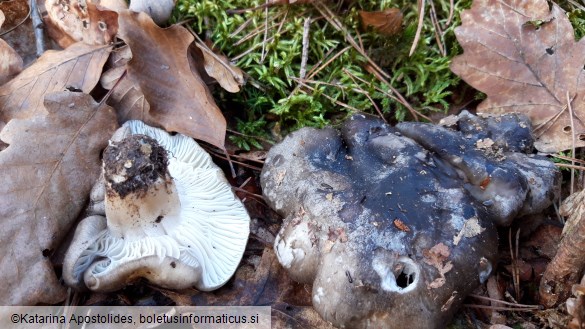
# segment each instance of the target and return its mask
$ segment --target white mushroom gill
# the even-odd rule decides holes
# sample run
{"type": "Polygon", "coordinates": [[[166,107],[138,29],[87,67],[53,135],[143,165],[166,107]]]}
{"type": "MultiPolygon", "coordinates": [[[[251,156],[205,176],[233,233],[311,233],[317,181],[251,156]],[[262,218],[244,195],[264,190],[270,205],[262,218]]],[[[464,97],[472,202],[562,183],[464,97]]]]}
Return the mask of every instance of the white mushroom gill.
{"type": "MultiPolygon", "coordinates": [[[[122,161],[122,167],[118,166],[118,176],[111,178],[105,163],[107,228],[95,233],[92,241],[83,246],[75,238],[67,253],[74,255],[64,262],[64,272],[70,271],[68,284],[78,287],[82,276],[87,287],[93,290],[116,290],[135,277],[144,277],[161,286],[179,289],[194,285],[200,290],[211,290],[219,288],[234,274],[243,254],[249,233],[249,217],[242,203],[234,194],[221,169],[212,162],[210,157],[193,139],[179,134],[172,136],[160,129],[150,127],[139,121],[128,121],[115,135],[112,139],[121,139],[133,135],[145,135],[155,140],[168,154],[168,177],[159,174],[147,190],[125,193],[124,189],[114,185],[126,181],[127,168],[130,172],[134,163],[122,161]],[[177,279],[174,273],[190,277],[177,279]],[[72,252],[81,245],[83,252],[72,252]]],[[[150,146],[140,147],[140,152],[151,152],[150,146]]],[[[75,234],[83,230],[83,220],[75,234]]],[[[150,168],[146,167],[141,172],[147,171],[150,176],[150,168]]]]}

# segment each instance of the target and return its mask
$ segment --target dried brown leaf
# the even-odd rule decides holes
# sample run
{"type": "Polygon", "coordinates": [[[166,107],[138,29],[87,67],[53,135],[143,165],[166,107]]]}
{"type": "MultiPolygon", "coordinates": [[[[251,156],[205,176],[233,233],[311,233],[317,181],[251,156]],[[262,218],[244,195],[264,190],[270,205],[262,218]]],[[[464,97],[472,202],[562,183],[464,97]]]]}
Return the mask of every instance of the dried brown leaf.
{"type": "Polygon", "coordinates": [[[107,145],[107,141],[116,128],[115,112],[108,106],[97,104],[89,95],[70,92],[59,92],[46,95],[44,104],[48,114],[22,119],[12,119],[0,133],[0,138],[9,145],[0,155],[0,216],[2,223],[0,234],[0,281],[0,299],[3,304],[24,305],[43,303],[55,304],[65,298],[65,289],[59,282],[49,258],[59,245],[86,203],[91,188],[100,171],[100,152],[107,145]]]}
{"type": "Polygon", "coordinates": [[[575,42],[573,29],[563,10],[553,2],[549,4],[546,0],[527,1],[511,0],[475,0],[470,10],[463,11],[461,15],[462,25],[456,29],[456,36],[465,53],[454,58],[451,67],[452,71],[461,77],[468,83],[489,96],[477,108],[478,112],[495,113],[519,112],[528,115],[536,129],[536,148],[543,152],[555,152],[571,148],[574,132],[577,147],[585,146],[585,102],[581,101],[585,94],[585,72],[583,68],[585,61],[585,39],[575,42]],[[572,127],[567,100],[567,92],[571,100],[574,127],[572,127]]]}
{"type": "Polygon", "coordinates": [[[452,261],[449,261],[444,264],[443,262],[449,257],[450,253],[449,247],[442,243],[439,243],[434,246],[428,250],[423,250],[423,261],[428,264],[436,268],[439,273],[439,277],[434,279],[433,281],[427,284],[427,289],[435,289],[440,287],[444,285],[446,281],[445,274],[450,271],[453,267],[452,261]]]}
{"type": "Polygon", "coordinates": [[[23,24],[23,21],[26,20],[29,10],[28,1],[0,1],[0,10],[4,13],[5,17],[5,21],[2,25],[2,29],[0,32],[3,32],[13,28],[20,24],[23,24]]]}
{"type": "MultiPolygon", "coordinates": [[[[23,67],[23,60],[14,49],[7,44],[4,40],[0,39],[0,85],[1,85],[8,81],[13,77],[22,71],[23,67]]],[[[0,27],[1,27],[5,19],[4,13],[0,9],[0,27]]]]}
{"type": "Polygon", "coordinates": [[[128,80],[124,85],[120,85],[121,91],[116,90],[113,101],[127,107],[117,109],[121,112],[119,120],[140,119],[149,124],[162,127],[169,131],[175,131],[207,142],[224,149],[226,122],[209,91],[199,76],[192,74],[187,56],[189,46],[194,38],[185,28],[176,25],[166,29],[159,28],[146,14],[120,11],[120,37],[129,45],[133,56],[127,67],[127,73],[123,80],[128,80]]]}
{"type": "Polygon", "coordinates": [[[98,81],[104,64],[108,57],[111,47],[107,46],[91,46],[80,42],[62,51],[46,51],[39,59],[13,79],[0,87],[0,125],[14,118],[24,118],[37,114],[44,114],[43,104],[44,96],[50,92],[61,91],[67,88],[78,90],[88,93],[94,88],[98,81]]]}
{"type": "Polygon", "coordinates": [[[240,91],[240,87],[245,83],[242,70],[231,64],[226,56],[213,53],[210,49],[205,46],[198,43],[194,43],[199,50],[203,58],[203,66],[207,74],[218,82],[222,88],[231,93],[236,93],[240,91]]]}
{"type": "Polygon", "coordinates": [[[371,12],[363,11],[359,11],[359,14],[362,26],[366,27],[372,27],[376,31],[381,34],[389,36],[395,35],[399,33],[402,29],[402,23],[403,15],[399,8],[391,8],[381,11],[371,12]]]}
{"type": "Polygon", "coordinates": [[[112,42],[117,33],[118,27],[118,16],[116,12],[103,7],[99,8],[92,1],[86,0],[46,0],[45,5],[48,14],[45,18],[49,34],[61,47],[65,48],[76,42],[81,41],[91,45],[104,45],[112,42]]]}

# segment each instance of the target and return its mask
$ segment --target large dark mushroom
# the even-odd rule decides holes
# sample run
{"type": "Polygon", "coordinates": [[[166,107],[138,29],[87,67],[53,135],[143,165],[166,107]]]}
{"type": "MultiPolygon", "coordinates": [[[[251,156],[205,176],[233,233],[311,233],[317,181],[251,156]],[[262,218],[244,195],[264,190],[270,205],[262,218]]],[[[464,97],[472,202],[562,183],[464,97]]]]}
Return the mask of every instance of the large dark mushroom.
{"type": "Polygon", "coordinates": [[[293,133],[269,151],[261,177],[263,192],[270,205],[286,218],[275,242],[275,249],[279,260],[295,281],[313,284],[313,305],[322,317],[339,327],[358,328],[442,328],[466,296],[491,274],[497,251],[496,224],[509,224],[514,217],[540,211],[552,203],[557,191],[558,173],[553,164],[542,157],[528,154],[533,149],[529,122],[522,116],[509,115],[494,119],[482,119],[464,112],[452,124],[457,130],[428,124],[404,123],[391,127],[376,119],[355,115],[338,130],[305,128],[293,133]]]}

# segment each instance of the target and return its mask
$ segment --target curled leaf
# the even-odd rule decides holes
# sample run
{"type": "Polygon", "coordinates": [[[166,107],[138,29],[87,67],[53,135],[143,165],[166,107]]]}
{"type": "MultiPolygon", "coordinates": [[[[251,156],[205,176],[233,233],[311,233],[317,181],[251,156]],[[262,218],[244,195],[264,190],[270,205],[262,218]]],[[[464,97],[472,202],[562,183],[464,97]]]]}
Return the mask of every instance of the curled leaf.
{"type": "Polygon", "coordinates": [[[361,23],[364,28],[371,27],[376,31],[381,34],[389,36],[396,35],[401,31],[402,27],[402,23],[403,15],[401,11],[397,8],[391,8],[383,11],[370,12],[366,11],[359,11],[361,23]]]}
{"type": "Polygon", "coordinates": [[[163,30],[155,24],[150,17],[143,13],[135,13],[128,11],[120,11],[120,37],[129,45],[133,58],[128,62],[126,75],[123,80],[129,80],[121,86],[113,101],[122,102],[131,107],[121,108],[121,120],[136,119],[142,120],[151,125],[161,126],[168,131],[175,131],[207,142],[224,149],[226,122],[209,91],[200,77],[191,71],[187,57],[189,45],[193,42],[193,36],[183,27],[176,25],[163,30]]]}
{"type": "Polygon", "coordinates": [[[222,88],[231,93],[235,93],[240,91],[240,87],[245,83],[242,70],[231,64],[226,56],[215,54],[207,47],[198,43],[195,43],[196,47],[200,50],[203,58],[203,65],[207,74],[218,82],[222,88]]]}

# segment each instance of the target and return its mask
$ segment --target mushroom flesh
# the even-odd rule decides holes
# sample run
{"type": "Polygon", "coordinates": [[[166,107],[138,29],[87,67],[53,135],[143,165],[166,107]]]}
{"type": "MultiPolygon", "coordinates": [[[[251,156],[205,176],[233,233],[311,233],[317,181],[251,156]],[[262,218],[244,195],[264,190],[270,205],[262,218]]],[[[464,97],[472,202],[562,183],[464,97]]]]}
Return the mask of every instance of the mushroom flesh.
{"type": "Polygon", "coordinates": [[[102,177],[92,191],[88,217],[80,222],[64,259],[63,278],[68,285],[81,289],[88,288],[94,291],[110,291],[119,289],[136,278],[142,277],[164,288],[179,289],[195,286],[199,290],[207,291],[221,287],[234,273],[243,255],[249,232],[249,217],[242,203],[234,194],[221,169],[212,162],[210,157],[193,139],[179,134],[172,136],[160,129],[150,127],[139,121],[128,121],[115,134],[104,152],[102,177]]]}
{"type": "Polygon", "coordinates": [[[449,127],[420,123],[402,123],[393,128],[377,119],[356,115],[347,120],[340,129],[328,128],[322,129],[304,128],[292,133],[269,151],[261,176],[262,191],[270,206],[286,218],[273,246],[278,258],[293,280],[312,284],[312,305],[324,319],[341,328],[404,328],[443,328],[466,296],[487,279],[495,265],[498,243],[496,225],[508,225],[516,217],[539,212],[552,203],[558,192],[559,173],[552,162],[532,153],[531,123],[521,115],[507,115],[495,118],[481,118],[463,111],[449,127]]]}

